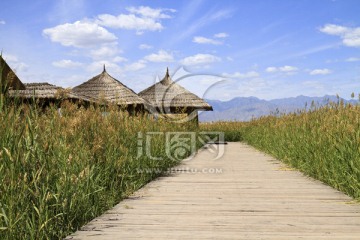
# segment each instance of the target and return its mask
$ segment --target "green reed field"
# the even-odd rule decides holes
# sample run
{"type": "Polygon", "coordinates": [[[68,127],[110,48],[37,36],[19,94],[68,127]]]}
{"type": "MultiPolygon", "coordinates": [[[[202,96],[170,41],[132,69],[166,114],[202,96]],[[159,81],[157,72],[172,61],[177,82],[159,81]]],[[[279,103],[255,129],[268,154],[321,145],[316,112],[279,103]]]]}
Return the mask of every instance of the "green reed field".
{"type": "MultiPolygon", "coordinates": [[[[9,103],[4,94],[6,88],[0,83],[0,239],[61,239],[77,229],[153,179],[163,174],[158,169],[165,171],[180,162],[167,158],[165,139],[162,135],[153,135],[151,147],[152,156],[162,157],[162,160],[154,160],[145,154],[138,157],[139,138],[138,133],[156,132],[223,131],[227,141],[243,141],[280,159],[291,166],[344,192],[355,198],[360,200],[360,106],[345,105],[341,103],[279,117],[271,116],[265,117],[248,122],[221,122],[201,125],[199,130],[193,123],[179,124],[153,120],[146,115],[131,116],[124,112],[109,108],[105,117],[102,109],[93,107],[86,109],[65,102],[62,106],[62,117],[53,106],[45,110],[36,109],[36,105],[26,105],[9,103]],[[156,171],[140,171],[144,169],[156,169],[156,171]]],[[[184,158],[192,153],[185,147],[180,155],[184,158]]],[[[199,142],[196,147],[201,147],[199,142]]]]}
{"type": "Polygon", "coordinates": [[[360,105],[347,105],[341,103],[332,103],[327,106],[319,108],[313,108],[309,111],[303,111],[278,117],[274,116],[263,117],[246,123],[238,122],[221,122],[201,125],[202,130],[225,131],[225,136],[227,140],[242,140],[260,150],[268,153],[297,169],[303,172],[307,175],[320,180],[333,187],[359,200],[360,198],[360,105]]]}
{"type": "MultiPolygon", "coordinates": [[[[179,162],[167,159],[164,137],[160,135],[154,136],[151,152],[153,156],[163,157],[163,160],[152,160],[144,154],[138,159],[138,133],[154,132],[209,131],[223,131],[227,141],[243,141],[282,160],[289,165],[358,199],[360,194],[360,106],[334,104],[321,108],[278,117],[272,116],[265,117],[248,122],[221,122],[201,125],[200,130],[191,124],[175,124],[159,121],[155,122],[146,116],[130,116],[126,113],[108,108],[108,114],[104,117],[101,110],[96,108],[82,109],[70,103],[63,104],[61,117],[55,108],[50,108],[43,112],[33,106],[21,105],[9,105],[4,98],[0,95],[0,165],[0,239],[60,239],[67,235],[111,207],[134,191],[153,179],[161,175],[158,171],[139,171],[139,169],[161,169],[165,171],[179,162]]],[[[192,153],[188,151],[184,157],[192,153]]]]}
{"type": "MultiPolygon", "coordinates": [[[[160,121],[156,122],[146,116],[130,116],[126,113],[120,111],[108,109],[108,113],[105,118],[100,109],[91,108],[87,109],[80,108],[70,103],[62,105],[62,118],[54,107],[42,112],[33,106],[19,105],[15,106],[4,102],[4,96],[1,94],[0,111],[0,239],[61,239],[114,205],[134,191],[161,174],[158,170],[166,171],[170,167],[179,163],[166,157],[164,136],[159,135],[152,138],[151,150],[152,156],[163,157],[163,160],[152,160],[144,154],[138,158],[138,132],[144,133],[148,132],[187,131],[195,130],[194,125],[165,123],[160,121]],[[155,172],[147,171],[139,171],[139,169],[158,169],[155,172]]],[[[190,151],[183,153],[183,157],[190,155],[190,151]]]]}

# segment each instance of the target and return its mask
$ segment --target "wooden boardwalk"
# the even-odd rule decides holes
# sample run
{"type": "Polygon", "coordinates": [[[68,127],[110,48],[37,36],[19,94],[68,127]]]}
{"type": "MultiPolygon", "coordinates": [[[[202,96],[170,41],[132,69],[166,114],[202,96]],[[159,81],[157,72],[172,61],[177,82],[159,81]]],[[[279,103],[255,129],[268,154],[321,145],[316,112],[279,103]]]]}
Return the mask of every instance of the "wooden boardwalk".
{"type": "Polygon", "coordinates": [[[261,239],[285,240],[292,239],[337,239],[341,240],[350,239],[360,239],[360,205],[354,203],[351,198],[319,182],[305,176],[297,171],[293,171],[273,158],[257,151],[253,148],[241,143],[229,143],[225,148],[225,153],[223,157],[217,160],[210,160],[215,156],[209,150],[202,150],[193,160],[187,161],[177,168],[182,169],[188,168],[194,173],[175,173],[152,182],[101,216],[95,219],[66,239],[94,239],[98,240],[109,239],[261,239]]]}

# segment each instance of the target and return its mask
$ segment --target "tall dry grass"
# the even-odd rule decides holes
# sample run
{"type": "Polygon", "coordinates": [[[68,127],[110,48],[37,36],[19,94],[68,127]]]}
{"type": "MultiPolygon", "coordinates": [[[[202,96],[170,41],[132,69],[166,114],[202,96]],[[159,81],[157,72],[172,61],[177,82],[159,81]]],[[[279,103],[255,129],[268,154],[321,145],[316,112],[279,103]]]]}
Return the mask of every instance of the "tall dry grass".
{"type": "MultiPolygon", "coordinates": [[[[163,160],[153,160],[144,155],[137,159],[138,132],[159,132],[196,130],[193,125],[164,123],[160,121],[156,122],[145,116],[130,116],[125,112],[109,109],[105,118],[100,108],[79,109],[71,103],[65,103],[62,107],[62,117],[55,108],[50,108],[43,112],[39,110],[34,106],[22,105],[11,105],[3,103],[0,110],[0,239],[60,239],[67,235],[109,208],[132,192],[160,175],[159,169],[164,171],[178,163],[166,157],[165,140],[161,135],[154,136],[151,152],[154,156],[163,157],[163,160]],[[158,169],[156,172],[137,170],[150,168],[158,169]]],[[[191,154],[187,152],[184,157],[191,154]]]]}
{"type": "Polygon", "coordinates": [[[340,103],[332,103],[327,106],[319,108],[314,107],[309,111],[300,111],[296,113],[280,116],[268,116],[248,122],[224,122],[200,125],[202,129],[228,132],[227,140],[233,140],[232,136],[239,136],[236,140],[242,140],[255,147],[270,154],[310,176],[320,180],[339,190],[344,192],[357,199],[360,199],[360,106],[340,103]]]}

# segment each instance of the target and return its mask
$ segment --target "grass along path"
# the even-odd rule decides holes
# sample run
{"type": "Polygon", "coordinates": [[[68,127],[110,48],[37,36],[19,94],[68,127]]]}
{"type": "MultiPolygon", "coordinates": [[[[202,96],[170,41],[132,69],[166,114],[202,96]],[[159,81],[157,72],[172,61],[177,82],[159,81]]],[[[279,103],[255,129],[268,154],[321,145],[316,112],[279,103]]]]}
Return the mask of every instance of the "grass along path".
{"type": "MultiPolygon", "coordinates": [[[[151,159],[145,155],[137,158],[138,132],[177,132],[194,130],[193,126],[151,121],[147,116],[130,116],[126,113],[110,109],[108,114],[105,118],[99,108],[79,109],[74,105],[69,103],[62,106],[62,117],[59,116],[56,109],[49,109],[42,113],[35,109],[24,105],[17,106],[3,105],[0,109],[0,239],[60,239],[77,229],[153,179],[162,175],[161,171],[165,171],[179,162],[167,158],[164,136],[160,135],[153,136],[150,150],[153,156],[163,157],[161,161],[151,159]],[[153,168],[158,171],[139,171],[137,170],[153,168]]],[[[189,155],[191,151],[184,151],[183,157],[189,155]]]]}
{"type": "Polygon", "coordinates": [[[279,117],[271,116],[261,118],[247,123],[231,122],[224,122],[201,125],[202,130],[225,131],[228,139],[242,140],[262,151],[266,152],[308,175],[325,183],[357,199],[360,199],[360,105],[345,105],[341,103],[333,103],[328,106],[320,108],[315,108],[310,111],[304,111],[279,117]]]}
{"type": "Polygon", "coordinates": [[[99,217],[95,219],[74,234],[66,238],[70,240],[151,239],[235,239],[253,240],[257,239],[276,240],[307,239],[338,240],[358,239],[360,235],[360,205],[353,203],[351,198],[340,192],[313,179],[306,177],[298,171],[289,171],[288,167],[277,160],[256,150],[252,147],[242,143],[237,142],[225,145],[225,154],[219,159],[213,161],[214,153],[206,150],[201,151],[194,159],[182,163],[176,168],[183,169],[217,169],[222,171],[177,172],[160,178],[150,183],[99,217]]]}

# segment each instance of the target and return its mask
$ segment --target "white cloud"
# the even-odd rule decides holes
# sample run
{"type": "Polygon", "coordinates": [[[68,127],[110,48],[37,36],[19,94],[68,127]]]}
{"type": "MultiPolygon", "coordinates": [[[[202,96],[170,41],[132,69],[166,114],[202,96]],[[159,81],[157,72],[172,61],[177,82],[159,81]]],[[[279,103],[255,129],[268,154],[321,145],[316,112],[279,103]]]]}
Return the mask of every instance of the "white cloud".
{"type": "Polygon", "coordinates": [[[278,69],[282,72],[294,72],[298,70],[298,68],[293,66],[289,66],[287,65],[282,67],[281,67],[278,69]]]}
{"type": "Polygon", "coordinates": [[[131,64],[126,65],[125,67],[125,71],[136,71],[142,69],[146,67],[146,61],[142,60],[140,60],[131,64]]]}
{"type": "Polygon", "coordinates": [[[265,71],[270,73],[281,72],[289,74],[296,73],[298,70],[298,68],[293,66],[285,65],[286,66],[278,67],[270,67],[266,68],[266,70],[265,71]]]}
{"type": "Polygon", "coordinates": [[[116,45],[104,45],[97,49],[95,49],[90,51],[90,55],[93,57],[91,58],[98,59],[112,57],[116,55],[121,52],[117,47],[116,45]]]}
{"type": "Polygon", "coordinates": [[[327,34],[334,35],[340,35],[345,34],[348,30],[348,28],[346,27],[341,26],[333,24],[326,24],[324,27],[320,28],[320,31],[327,34]]]}
{"type": "Polygon", "coordinates": [[[3,20],[0,20],[0,25],[5,25],[7,23],[3,20]]]}
{"type": "Polygon", "coordinates": [[[108,14],[103,14],[98,16],[98,20],[96,22],[100,25],[112,28],[117,28],[131,30],[136,30],[140,33],[147,30],[150,31],[161,31],[163,28],[162,24],[154,19],[150,18],[145,18],[139,17],[133,14],[125,15],[127,14],[121,14],[117,16],[115,16],[108,14]]]}
{"type": "Polygon", "coordinates": [[[326,69],[315,69],[310,72],[310,75],[328,75],[328,74],[332,73],[332,71],[328,69],[324,68],[326,69]]]}
{"type": "Polygon", "coordinates": [[[214,37],[217,38],[225,38],[229,37],[229,34],[223,32],[221,33],[214,34],[214,37]]]}
{"type": "Polygon", "coordinates": [[[167,52],[163,50],[159,50],[158,53],[155,53],[145,56],[144,59],[151,62],[170,62],[174,61],[173,55],[172,54],[167,52]]]}
{"type": "Polygon", "coordinates": [[[279,70],[275,67],[268,67],[267,69],[266,67],[266,72],[271,72],[269,73],[276,72],[279,70]]]}
{"type": "Polygon", "coordinates": [[[117,56],[113,58],[113,61],[116,62],[125,62],[129,60],[125,58],[120,56],[117,56]]]}
{"type": "Polygon", "coordinates": [[[106,70],[110,73],[115,73],[117,74],[122,73],[122,69],[116,64],[114,62],[105,60],[100,60],[102,61],[95,61],[90,64],[87,66],[87,70],[90,72],[99,73],[103,70],[104,64],[106,68],[106,70]]]}
{"type": "Polygon", "coordinates": [[[146,6],[141,6],[139,7],[130,7],[126,9],[130,14],[121,14],[116,16],[109,14],[104,14],[98,15],[95,22],[100,25],[112,28],[124,29],[131,30],[136,30],[137,34],[141,34],[145,31],[160,31],[164,28],[161,23],[161,19],[171,18],[172,17],[166,13],[171,12],[176,12],[176,10],[172,9],[151,8],[146,6]]]}
{"type": "Polygon", "coordinates": [[[221,45],[222,43],[222,42],[212,39],[199,36],[197,36],[193,38],[193,42],[201,44],[206,44],[221,45]]]}
{"type": "Polygon", "coordinates": [[[350,47],[360,47],[360,27],[354,28],[346,27],[338,25],[332,24],[326,24],[325,26],[319,29],[322,32],[331,35],[339,36],[341,38],[344,45],[350,47]]]}
{"type": "Polygon", "coordinates": [[[9,54],[2,54],[2,56],[13,70],[16,72],[18,71],[22,72],[26,72],[28,69],[28,65],[23,62],[20,61],[17,56],[9,54]]]}
{"type": "Polygon", "coordinates": [[[148,49],[152,49],[153,47],[153,46],[146,44],[140,44],[139,47],[139,49],[143,50],[148,49]]]}
{"type": "Polygon", "coordinates": [[[352,57],[349,58],[344,61],[349,62],[355,62],[360,61],[360,58],[352,57]]]}
{"type": "Polygon", "coordinates": [[[258,72],[254,71],[249,71],[251,72],[244,73],[236,72],[232,74],[224,73],[223,75],[224,77],[233,78],[245,79],[246,78],[255,78],[260,76],[260,75],[258,72]]]}
{"type": "Polygon", "coordinates": [[[229,61],[233,61],[235,60],[231,57],[229,56],[225,58],[229,61]]]}
{"type": "Polygon", "coordinates": [[[343,38],[343,42],[346,46],[353,47],[360,47],[360,28],[355,28],[357,29],[354,29],[347,34],[346,33],[344,40],[343,38]]]}
{"type": "Polygon", "coordinates": [[[90,47],[105,43],[111,43],[116,42],[117,38],[114,34],[109,32],[104,28],[94,23],[77,21],[74,23],[68,23],[56,26],[56,27],[45,29],[43,30],[43,34],[48,37],[54,42],[58,42],[65,46],[70,46],[82,48],[90,47]]]}
{"type": "Polygon", "coordinates": [[[130,13],[134,14],[138,14],[144,17],[156,19],[171,18],[171,16],[165,13],[163,13],[168,11],[171,12],[176,12],[176,10],[172,9],[162,9],[158,8],[156,9],[145,6],[140,6],[138,7],[132,7],[126,8],[130,13]]]}
{"type": "Polygon", "coordinates": [[[198,54],[184,58],[181,62],[182,64],[187,65],[195,65],[208,64],[221,61],[221,58],[218,57],[210,54],[198,54]]]}
{"type": "Polygon", "coordinates": [[[70,60],[61,60],[59,61],[53,62],[52,65],[56,67],[63,68],[77,68],[83,66],[83,64],[79,62],[77,62],[70,60]]]}
{"type": "Polygon", "coordinates": [[[43,30],[43,35],[47,36],[54,42],[58,42],[65,46],[72,46],[81,48],[88,47],[92,47],[101,44],[115,43],[117,39],[115,35],[104,28],[105,27],[120,29],[136,30],[137,34],[141,34],[145,31],[159,31],[164,28],[160,21],[165,18],[169,18],[172,17],[165,12],[176,12],[172,9],[154,9],[149,7],[141,6],[139,7],[133,7],[127,8],[130,14],[121,14],[117,16],[109,14],[103,14],[99,15],[94,19],[89,20],[89,19],[73,22],[75,23],[67,23],[43,30]]]}

